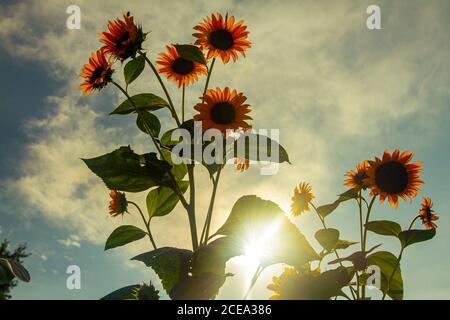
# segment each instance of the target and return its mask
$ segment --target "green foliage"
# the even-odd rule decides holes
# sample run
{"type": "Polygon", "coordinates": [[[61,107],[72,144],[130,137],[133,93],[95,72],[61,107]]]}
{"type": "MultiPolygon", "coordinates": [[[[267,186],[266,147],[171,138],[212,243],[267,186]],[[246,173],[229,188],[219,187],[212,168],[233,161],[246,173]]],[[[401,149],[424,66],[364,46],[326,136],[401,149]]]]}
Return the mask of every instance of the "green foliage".
{"type": "Polygon", "coordinates": [[[103,297],[99,300],[130,300],[134,298],[133,293],[134,295],[135,290],[141,286],[137,284],[133,285],[130,285],[119,289],[114,291],[103,297]]]}
{"type": "Polygon", "coordinates": [[[339,206],[340,202],[341,201],[335,201],[333,203],[321,206],[320,205],[317,209],[318,214],[323,218],[324,218],[334,211],[339,206]]]}
{"type": "Polygon", "coordinates": [[[23,259],[29,256],[30,254],[26,252],[27,246],[24,244],[19,245],[16,249],[12,250],[9,249],[9,242],[5,239],[0,245],[0,300],[9,299],[11,298],[10,292],[17,284],[16,278],[26,282],[30,281],[30,276],[27,270],[23,266],[23,259]]]}
{"type": "Polygon", "coordinates": [[[170,166],[167,162],[158,160],[155,153],[151,153],[140,156],[133,152],[129,146],[122,147],[110,153],[95,158],[83,160],[90,170],[100,177],[109,189],[115,189],[128,192],[141,192],[153,186],[159,185],[164,183],[170,166]]]}
{"type": "Polygon", "coordinates": [[[385,220],[381,220],[379,221],[372,221],[368,222],[365,226],[368,230],[380,235],[382,235],[398,237],[401,231],[401,227],[398,223],[391,221],[385,220]]]}
{"type": "Polygon", "coordinates": [[[384,251],[379,251],[367,256],[368,265],[375,265],[379,267],[381,272],[381,291],[388,293],[386,294],[395,300],[403,300],[403,282],[400,265],[398,260],[392,253],[384,251]],[[396,269],[395,273],[389,285],[388,286],[388,282],[391,276],[395,269],[396,269]]]}
{"type": "Polygon", "coordinates": [[[430,229],[432,230],[408,230],[400,232],[398,236],[402,246],[402,248],[405,248],[410,245],[432,239],[436,234],[436,230],[434,229],[430,229]]]}
{"type": "Polygon", "coordinates": [[[145,54],[142,54],[128,62],[125,66],[124,69],[124,73],[125,83],[128,85],[132,83],[142,72],[144,70],[145,64],[145,54]]]}
{"type": "Polygon", "coordinates": [[[153,94],[149,93],[145,93],[141,94],[135,95],[131,97],[132,102],[128,99],[122,103],[113,111],[109,114],[117,114],[124,115],[132,113],[138,111],[153,111],[158,110],[164,108],[169,108],[169,104],[162,98],[153,94]]]}
{"type": "Polygon", "coordinates": [[[115,229],[108,238],[105,245],[105,250],[107,250],[128,244],[129,243],[139,240],[146,236],[146,232],[137,227],[130,225],[123,225],[115,229]]]}
{"type": "MultiPolygon", "coordinates": [[[[171,188],[165,187],[159,187],[149,192],[146,199],[147,207],[148,214],[150,218],[158,216],[164,216],[170,213],[175,207],[179,201],[179,198],[175,192],[171,188]]],[[[189,182],[183,181],[178,182],[181,192],[185,192],[189,186],[189,182]]]]}
{"type": "Polygon", "coordinates": [[[337,229],[329,228],[327,229],[323,229],[319,230],[315,233],[315,237],[322,247],[328,251],[332,251],[336,246],[339,240],[339,232],[337,229]]]}
{"type": "Polygon", "coordinates": [[[244,147],[242,151],[245,151],[245,159],[252,160],[263,161],[267,161],[278,152],[278,158],[270,159],[274,162],[281,163],[285,162],[290,163],[289,157],[284,147],[274,140],[262,135],[257,134],[253,133],[247,133],[237,139],[233,146],[233,149],[228,151],[228,157],[234,158],[239,154],[238,150],[240,145],[244,147]],[[258,143],[250,143],[250,141],[255,141],[258,143]],[[275,152],[275,154],[271,153],[275,152]]]}
{"type": "Polygon", "coordinates": [[[176,48],[179,55],[183,58],[187,60],[199,63],[204,65],[208,64],[202,52],[197,46],[191,45],[175,45],[175,49],[176,48]]]}
{"type": "Polygon", "coordinates": [[[139,112],[136,122],[137,125],[140,130],[146,134],[148,134],[148,130],[154,137],[158,137],[161,129],[161,124],[159,120],[156,116],[151,113],[146,111],[141,111],[143,112],[139,112]]]}

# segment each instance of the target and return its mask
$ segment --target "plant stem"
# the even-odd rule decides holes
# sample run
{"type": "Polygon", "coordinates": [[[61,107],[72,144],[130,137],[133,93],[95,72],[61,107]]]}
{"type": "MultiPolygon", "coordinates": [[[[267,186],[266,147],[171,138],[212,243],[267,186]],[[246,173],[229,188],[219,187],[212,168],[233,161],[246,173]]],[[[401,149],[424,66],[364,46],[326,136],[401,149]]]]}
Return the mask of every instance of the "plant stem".
{"type": "Polygon", "coordinates": [[[189,222],[190,223],[191,235],[193,249],[195,252],[198,248],[198,240],[196,223],[195,208],[195,192],[194,169],[194,164],[188,164],[187,167],[189,179],[190,187],[189,186],[190,192],[190,198],[188,210],[189,222]]]}
{"type": "Polygon", "coordinates": [[[185,119],[185,84],[183,84],[182,91],[182,123],[184,123],[185,119]]]}
{"type": "Polygon", "coordinates": [[[259,263],[256,269],[255,273],[252,278],[250,285],[246,293],[243,298],[243,300],[247,300],[248,297],[251,291],[255,284],[256,284],[257,280],[264,269],[259,263]]]}
{"type": "Polygon", "coordinates": [[[206,92],[207,91],[210,80],[211,75],[213,70],[216,59],[217,58],[213,58],[213,59],[210,66],[208,70],[208,73],[204,89],[203,94],[204,96],[206,92]]]}
{"type": "MultiPolygon", "coordinates": [[[[371,200],[368,207],[366,216],[365,223],[363,227],[364,232],[363,233],[362,252],[364,255],[365,256],[366,245],[367,239],[367,228],[366,226],[369,221],[372,208],[373,208],[373,205],[377,196],[375,195],[374,195],[371,200]]],[[[364,282],[362,285],[362,299],[365,300],[365,293],[366,285],[364,282]]],[[[362,212],[361,215],[362,217],[362,212]]]]}
{"type": "Polygon", "coordinates": [[[150,228],[150,221],[151,220],[147,221],[142,211],[139,206],[135,203],[131,201],[128,201],[126,202],[136,207],[145,225],[147,231],[147,235],[149,236],[150,241],[152,245],[155,250],[157,249],[157,247],[153,238],[150,228]]]}
{"type": "Polygon", "coordinates": [[[216,194],[221,173],[222,167],[220,166],[216,175],[216,177],[213,181],[213,188],[209,206],[202,233],[201,239],[201,243],[205,245],[207,244],[209,237],[210,226],[212,219],[213,210],[215,201],[216,194]]]}
{"type": "Polygon", "coordinates": [[[180,126],[180,122],[173,103],[169,94],[158,72],[153,64],[149,59],[146,54],[145,54],[141,51],[138,52],[143,55],[147,63],[150,67],[157,78],[168,100],[169,105],[172,116],[175,120],[178,126],[180,126]]]}

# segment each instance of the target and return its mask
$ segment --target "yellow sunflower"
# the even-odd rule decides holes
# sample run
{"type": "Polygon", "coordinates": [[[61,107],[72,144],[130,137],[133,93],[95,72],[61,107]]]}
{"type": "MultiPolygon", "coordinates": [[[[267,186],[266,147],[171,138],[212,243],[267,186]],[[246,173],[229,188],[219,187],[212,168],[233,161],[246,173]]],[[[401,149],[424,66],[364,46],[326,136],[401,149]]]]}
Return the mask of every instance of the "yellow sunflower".
{"type": "Polygon", "coordinates": [[[252,127],[245,121],[253,119],[248,114],[250,111],[249,105],[244,102],[248,99],[241,93],[237,93],[236,89],[231,91],[227,86],[224,90],[217,88],[214,90],[208,90],[205,95],[201,98],[202,102],[193,107],[200,113],[194,116],[194,121],[202,121],[202,128],[204,131],[211,128],[217,129],[224,133],[229,129],[235,130],[240,129],[248,129],[252,127]]]}
{"type": "Polygon", "coordinates": [[[241,53],[245,58],[245,50],[251,47],[251,43],[247,40],[248,34],[247,28],[242,21],[235,23],[235,18],[232,16],[228,17],[228,13],[225,17],[218,13],[204,18],[203,21],[193,28],[199,32],[193,34],[193,36],[197,38],[195,44],[200,46],[201,50],[208,50],[207,57],[209,59],[213,57],[220,57],[225,64],[232,58],[234,62],[238,59],[238,53],[241,53]]]}
{"type": "Polygon", "coordinates": [[[369,161],[369,167],[367,171],[368,178],[363,181],[371,188],[371,195],[380,195],[380,203],[383,203],[387,197],[390,204],[398,208],[398,199],[399,197],[406,201],[407,197],[411,200],[421,190],[417,187],[425,182],[420,180],[420,175],[422,162],[410,163],[413,157],[413,153],[411,153],[407,150],[400,154],[399,150],[395,149],[391,155],[387,149],[384,153],[382,159],[377,158],[373,161],[369,161]]]}
{"type": "Polygon", "coordinates": [[[184,85],[188,85],[197,81],[200,75],[207,75],[207,71],[205,65],[182,58],[178,53],[177,50],[174,46],[167,46],[167,53],[160,53],[160,56],[156,63],[162,67],[158,69],[158,73],[162,74],[166,74],[169,80],[175,80],[178,87],[180,87],[184,85]]]}
{"type": "Polygon", "coordinates": [[[437,228],[437,226],[433,221],[439,220],[439,216],[435,213],[433,209],[432,210],[433,204],[430,197],[425,197],[423,200],[419,214],[423,224],[424,224],[426,229],[428,230],[437,228]]]}
{"type": "Polygon", "coordinates": [[[302,214],[303,212],[308,211],[310,210],[309,203],[314,199],[314,195],[312,193],[312,189],[309,183],[303,182],[300,185],[294,189],[294,195],[292,198],[291,211],[294,216],[298,216],[302,214]]]}
{"type": "Polygon", "coordinates": [[[369,164],[368,161],[364,161],[359,164],[357,164],[356,169],[356,171],[351,170],[349,171],[344,175],[348,177],[348,179],[343,184],[352,188],[356,191],[358,192],[362,189],[366,190],[367,186],[364,182],[365,179],[367,179],[367,172],[366,172],[369,164]]]}

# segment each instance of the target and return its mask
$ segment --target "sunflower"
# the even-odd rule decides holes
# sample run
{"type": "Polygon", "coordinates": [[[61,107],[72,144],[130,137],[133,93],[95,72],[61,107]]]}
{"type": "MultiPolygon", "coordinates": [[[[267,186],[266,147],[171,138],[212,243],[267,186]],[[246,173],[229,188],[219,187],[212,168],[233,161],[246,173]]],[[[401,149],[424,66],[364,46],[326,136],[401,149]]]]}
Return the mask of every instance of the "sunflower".
{"type": "Polygon", "coordinates": [[[195,44],[200,46],[201,50],[208,50],[207,59],[218,56],[222,59],[223,63],[227,63],[232,58],[234,62],[237,60],[239,51],[245,58],[245,50],[251,47],[251,43],[247,40],[248,34],[247,28],[242,21],[235,23],[235,18],[226,14],[225,17],[218,13],[204,18],[203,21],[193,28],[199,32],[192,35],[197,38],[195,44]]]}
{"type": "Polygon", "coordinates": [[[125,194],[120,192],[116,190],[111,190],[110,195],[111,201],[110,199],[109,210],[109,214],[113,217],[115,217],[119,215],[123,215],[127,210],[127,200],[125,194]]]}
{"type": "Polygon", "coordinates": [[[236,158],[234,159],[234,163],[236,166],[237,171],[242,172],[248,169],[250,164],[250,160],[246,159],[236,158]]]}
{"type": "Polygon", "coordinates": [[[302,214],[303,212],[308,211],[310,210],[309,203],[314,199],[314,195],[312,193],[312,189],[309,183],[303,182],[300,185],[294,189],[294,195],[292,198],[291,211],[294,216],[298,216],[302,214]]]}
{"type": "Polygon", "coordinates": [[[235,90],[231,91],[227,86],[224,90],[217,88],[214,90],[208,90],[203,97],[200,98],[202,102],[193,107],[200,113],[194,116],[194,120],[198,121],[202,121],[202,126],[204,131],[211,128],[215,128],[225,133],[227,129],[242,129],[246,130],[252,127],[245,121],[253,119],[248,114],[250,111],[249,105],[244,102],[248,99],[241,93],[239,93],[235,90]]]}
{"type": "Polygon", "coordinates": [[[178,53],[174,46],[167,46],[167,53],[160,53],[160,58],[156,61],[162,67],[157,70],[161,74],[167,74],[167,78],[170,80],[175,80],[178,87],[191,84],[198,80],[198,75],[207,75],[207,71],[205,65],[182,58],[178,53]]]}
{"type": "Polygon", "coordinates": [[[432,210],[433,204],[429,197],[425,197],[423,200],[419,214],[423,224],[424,224],[426,229],[428,230],[437,228],[437,225],[432,221],[435,221],[439,219],[439,215],[435,214],[433,208],[432,210]]]}
{"type": "Polygon", "coordinates": [[[348,177],[348,179],[343,184],[352,188],[356,191],[358,192],[362,189],[366,190],[367,186],[364,182],[365,179],[367,179],[367,173],[366,173],[368,166],[368,161],[364,161],[362,162],[356,166],[356,171],[351,170],[349,171],[344,175],[348,177]]]}
{"type": "Polygon", "coordinates": [[[112,74],[111,63],[106,59],[104,51],[101,49],[93,53],[89,59],[89,63],[84,65],[82,72],[80,76],[86,79],[79,87],[83,92],[85,96],[90,94],[94,89],[100,90],[108,84],[112,79],[112,74]]]}
{"type": "Polygon", "coordinates": [[[100,40],[104,45],[105,53],[109,54],[118,59],[123,61],[130,57],[135,57],[138,50],[142,49],[142,43],[147,35],[143,33],[142,28],[137,26],[134,22],[133,16],[130,15],[130,11],[125,14],[123,14],[123,20],[117,18],[116,20],[108,22],[108,31],[100,33],[101,37],[100,40]]]}
{"type": "Polygon", "coordinates": [[[391,155],[387,149],[384,153],[382,159],[377,158],[373,161],[369,161],[369,167],[367,171],[368,178],[363,181],[371,188],[371,195],[380,195],[380,204],[387,198],[390,204],[398,208],[398,196],[406,201],[406,197],[412,200],[420,190],[418,186],[424,183],[420,179],[420,175],[422,162],[410,163],[414,153],[411,153],[407,150],[400,154],[399,150],[395,149],[391,155]]]}

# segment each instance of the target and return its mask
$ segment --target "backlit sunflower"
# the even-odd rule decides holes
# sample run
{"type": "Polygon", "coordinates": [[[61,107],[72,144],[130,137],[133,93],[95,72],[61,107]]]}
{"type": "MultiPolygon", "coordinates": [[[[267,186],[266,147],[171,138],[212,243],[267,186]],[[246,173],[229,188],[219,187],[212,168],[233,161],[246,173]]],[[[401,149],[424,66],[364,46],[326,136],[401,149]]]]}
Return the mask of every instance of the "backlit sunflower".
{"type": "Polygon", "coordinates": [[[127,212],[127,200],[125,194],[116,190],[111,190],[110,193],[110,198],[111,198],[109,206],[109,214],[113,217],[115,217],[119,215],[122,215],[127,212]]]}
{"type": "Polygon", "coordinates": [[[298,216],[302,214],[303,212],[308,211],[310,210],[309,203],[314,199],[314,195],[312,193],[312,189],[309,183],[303,182],[300,185],[294,189],[294,195],[292,198],[291,211],[294,216],[298,216]]]}
{"type": "Polygon", "coordinates": [[[143,33],[142,28],[137,26],[134,22],[133,15],[132,17],[129,11],[125,14],[123,14],[123,20],[117,18],[116,20],[108,22],[108,31],[102,32],[100,40],[104,45],[105,54],[106,53],[122,61],[123,61],[130,57],[135,57],[138,50],[142,49],[141,47],[146,35],[143,33]]]}
{"type": "Polygon", "coordinates": [[[218,57],[219,55],[223,62],[226,63],[232,58],[235,63],[238,57],[238,53],[241,53],[245,58],[245,50],[251,47],[251,43],[247,40],[249,32],[248,33],[247,28],[242,21],[235,23],[234,15],[229,17],[226,13],[225,18],[220,14],[218,13],[204,18],[203,21],[193,28],[199,32],[192,35],[197,38],[195,44],[200,46],[201,50],[208,50],[207,58],[218,57]]]}
{"type": "Polygon", "coordinates": [[[208,90],[205,95],[201,98],[202,102],[193,107],[200,113],[194,116],[194,120],[198,121],[202,121],[202,128],[204,131],[211,128],[215,128],[225,133],[227,129],[231,129],[235,130],[240,129],[249,129],[251,126],[245,121],[253,119],[248,114],[250,111],[249,105],[244,102],[248,99],[241,93],[237,93],[236,89],[231,91],[227,86],[224,90],[217,88],[214,90],[208,90]]]}
{"type": "Polygon", "coordinates": [[[242,172],[248,169],[250,164],[250,160],[246,159],[235,158],[234,161],[234,163],[236,167],[237,171],[242,172]]]}
{"type": "Polygon", "coordinates": [[[358,192],[362,189],[366,190],[367,186],[364,182],[365,179],[367,179],[367,173],[366,173],[368,166],[368,161],[364,161],[362,162],[356,166],[356,171],[351,170],[349,171],[344,175],[348,177],[348,179],[343,184],[352,188],[356,191],[358,192]]]}
{"type": "Polygon", "coordinates": [[[205,65],[182,58],[178,53],[174,46],[167,46],[167,53],[160,53],[160,56],[157,62],[162,67],[157,70],[161,74],[166,74],[169,80],[175,80],[178,87],[191,84],[198,80],[198,76],[203,75],[207,75],[207,71],[205,65]]]}
{"type": "Polygon", "coordinates": [[[435,221],[439,219],[439,215],[435,214],[433,208],[432,210],[433,204],[429,197],[425,197],[423,200],[419,214],[423,224],[424,224],[426,229],[428,230],[437,228],[437,225],[432,221],[435,221]]]}
{"type": "Polygon", "coordinates": [[[94,89],[100,90],[107,85],[107,83],[111,81],[111,77],[113,72],[111,68],[111,64],[106,58],[104,53],[101,49],[93,53],[89,59],[89,63],[84,65],[82,72],[80,76],[86,79],[79,87],[83,92],[85,96],[90,94],[94,89]]]}
{"type": "Polygon", "coordinates": [[[406,201],[406,197],[412,200],[420,190],[418,186],[424,183],[420,179],[420,175],[422,162],[410,163],[413,157],[413,153],[411,153],[407,150],[400,154],[400,150],[396,149],[391,155],[387,149],[384,153],[382,159],[377,158],[373,161],[369,161],[369,167],[367,171],[368,178],[363,181],[371,188],[371,195],[380,195],[380,204],[387,198],[390,204],[398,208],[398,199],[399,197],[406,201]]]}

